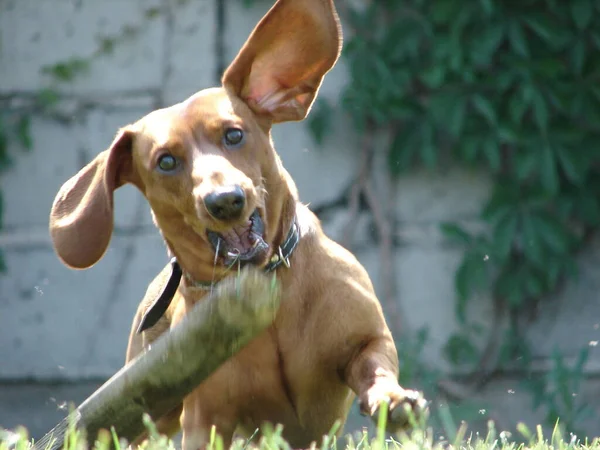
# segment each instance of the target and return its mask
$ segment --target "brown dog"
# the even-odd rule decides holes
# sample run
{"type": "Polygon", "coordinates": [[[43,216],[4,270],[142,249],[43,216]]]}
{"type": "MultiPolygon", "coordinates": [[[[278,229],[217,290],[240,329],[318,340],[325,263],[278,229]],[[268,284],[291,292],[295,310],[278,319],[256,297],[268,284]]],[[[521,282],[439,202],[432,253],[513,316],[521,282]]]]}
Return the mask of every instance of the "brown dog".
{"type": "MultiPolygon", "coordinates": [[[[332,0],[278,0],[256,28],[222,78],[223,87],[203,90],[179,104],[153,112],[121,130],[108,150],[104,151],[61,188],[51,209],[50,228],[56,252],[66,265],[85,269],[100,260],[109,243],[113,226],[113,191],[125,183],[132,183],[145,195],[152,209],[154,220],[184,276],[163,316],[146,321],[169,278],[169,265],[152,283],[134,321],[126,360],[130,360],[187,313],[206,293],[205,285],[227,276],[229,265],[252,264],[275,272],[284,292],[282,306],[272,326],[214,373],[182,402],[183,449],[195,450],[206,446],[212,424],[229,444],[234,434],[246,437],[265,422],[284,424],[284,437],[295,447],[307,447],[328,432],[337,419],[344,421],[356,393],[363,412],[373,415],[383,400],[389,398],[393,429],[407,425],[403,408],[407,404],[419,415],[425,403],[418,393],[399,387],[397,352],[368,275],[353,255],[324,235],[318,220],[298,199],[296,187],[271,144],[270,129],[275,122],[304,120],[326,73],[334,66],[341,49],[341,30],[332,0]]],[[[160,421],[163,432],[176,431],[179,409],[160,421]]]]}

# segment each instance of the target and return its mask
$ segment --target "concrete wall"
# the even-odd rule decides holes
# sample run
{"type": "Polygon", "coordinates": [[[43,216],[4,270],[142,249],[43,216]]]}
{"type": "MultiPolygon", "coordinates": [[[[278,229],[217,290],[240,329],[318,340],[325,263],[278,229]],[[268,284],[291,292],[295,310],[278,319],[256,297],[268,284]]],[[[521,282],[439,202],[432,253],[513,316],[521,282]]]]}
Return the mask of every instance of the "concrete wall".
{"type": "MultiPolygon", "coordinates": [[[[25,423],[39,433],[55,419],[39,418],[40,410],[55,411],[63,400],[79,401],[122,365],[132,315],[149,282],[166,261],[165,248],[150,219],[149,208],[138,193],[129,185],[115,192],[115,233],[107,254],[95,267],[85,271],[71,271],[61,264],[51,248],[47,228],[50,205],[61,184],[110,143],[117,129],[157,107],[180,101],[197,90],[215,85],[218,61],[230,61],[271,2],[258,1],[248,10],[238,1],[226,0],[226,31],[221,42],[217,36],[216,0],[45,0],[0,0],[0,107],[8,111],[22,107],[40,90],[53,84],[41,67],[74,57],[87,57],[97,50],[100,37],[118,34],[125,27],[138,30],[110,53],[93,59],[90,70],[70,83],[58,86],[60,100],[56,107],[60,115],[35,114],[32,118],[33,149],[26,153],[13,146],[14,167],[0,176],[0,188],[4,195],[4,227],[0,232],[0,244],[9,270],[0,279],[0,384],[0,427],[25,423]],[[67,387],[87,380],[94,380],[76,394],[67,387]],[[54,382],[68,383],[56,391],[61,398],[51,395],[54,382]],[[35,386],[35,395],[27,395],[29,385],[35,386]]],[[[396,308],[402,313],[403,330],[409,334],[425,326],[431,334],[422,356],[432,366],[448,370],[440,349],[459,326],[454,319],[453,275],[461,256],[461,250],[446,243],[439,234],[439,223],[455,219],[476,225],[477,212],[488,193],[489,183],[484,175],[446,167],[435,173],[416,171],[394,183],[381,183],[379,195],[394,198],[392,213],[397,222],[394,258],[397,286],[396,308]]],[[[548,358],[555,345],[572,357],[584,345],[591,345],[590,377],[599,372],[600,354],[593,345],[600,339],[599,246],[596,242],[582,258],[579,281],[567,285],[529,327],[536,357],[542,367],[548,367],[548,358]]],[[[274,139],[284,163],[298,184],[302,200],[316,209],[339,197],[355,176],[358,149],[350,125],[336,117],[334,133],[321,149],[315,145],[303,124],[285,124],[275,127],[274,139]]],[[[523,412],[529,407],[529,397],[510,394],[515,382],[504,378],[479,395],[480,401],[490,403],[490,413],[508,427],[518,420],[540,421],[542,416],[523,412]]],[[[369,215],[361,215],[352,248],[368,270],[380,290],[381,263],[369,215]]],[[[328,76],[320,94],[334,99],[348,77],[342,62],[328,76]]],[[[329,234],[338,239],[349,212],[343,208],[326,211],[322,218],[329,234]]],[[[490,324],[492,312],[487,299],[477,299],[473,314],[481,324],[490,324]]],[[[588,389],[599,405],[599,389],[588,389]]]]}

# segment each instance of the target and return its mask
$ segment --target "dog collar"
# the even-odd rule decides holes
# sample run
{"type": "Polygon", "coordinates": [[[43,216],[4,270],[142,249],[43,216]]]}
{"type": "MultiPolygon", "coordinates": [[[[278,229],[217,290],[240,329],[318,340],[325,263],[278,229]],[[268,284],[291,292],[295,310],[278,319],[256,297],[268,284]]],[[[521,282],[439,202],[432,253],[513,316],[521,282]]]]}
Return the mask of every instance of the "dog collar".
{"type": "MultiPolygon", "coordinates": [[[[155,325],[164,314],[168,308],[179,286],[182,276],[184,276],[191,287],[196,289],[211,290],[214,284],[213,282],[199,281],[193,280],[191,276],[186,272],[184,273],[176,258],[174,256],[170,261],[170,272],[168,280],[163,289],[152,304],[145,313],[137,329],[138,334],[155,325]]],[[[290,269],[290,257],[296,248],[300,240],[300,231],[295,217],[285,240],[277,249],[263,270],[268,273],[274,271],[282,265],[290,269]]]]}

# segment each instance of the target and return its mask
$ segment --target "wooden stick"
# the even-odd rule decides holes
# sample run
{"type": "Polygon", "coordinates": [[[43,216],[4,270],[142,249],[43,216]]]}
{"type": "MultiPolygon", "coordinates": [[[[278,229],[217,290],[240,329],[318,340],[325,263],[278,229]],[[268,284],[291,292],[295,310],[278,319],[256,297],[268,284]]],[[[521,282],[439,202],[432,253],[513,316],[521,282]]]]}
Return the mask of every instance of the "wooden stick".
{"type": "Polygon", "coordinates": [[[149,349],[126,365],[80,405],[71,415],[62,421],[34,445],[34,449],[43,450],[59,449],[63,447],[65,434],[72,420],[79,429],[84,430],[91,444],[101,429],[109,429],[114,426],[118,436],[133,441],[145,431],[142,419],[143,414],[147,413],[156,420],[180,404],[185,396],[209,376],[222,364],[272,323],[279,306],[279,288],[274,275],[267,275],[255,268],[248,267],[243,269],[240,273],[221,281],[207,298],[198,303],[186,316],[182,322],[154,342],[149,349]]]}

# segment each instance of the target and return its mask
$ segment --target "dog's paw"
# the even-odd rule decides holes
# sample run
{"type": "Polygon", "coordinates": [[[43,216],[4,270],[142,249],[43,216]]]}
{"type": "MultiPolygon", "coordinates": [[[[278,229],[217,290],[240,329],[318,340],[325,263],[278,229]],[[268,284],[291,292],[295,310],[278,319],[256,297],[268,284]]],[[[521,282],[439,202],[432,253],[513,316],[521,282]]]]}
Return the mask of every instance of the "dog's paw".
{"type": "Polygon", "coordinates": [[[386,386],[374,385],[359,401],[360,410],[363,415],[369,415],[376,422],[379,416],[379,409],[382,404],[387,403],[388,407],[388,412],[387,429],[392,432],[398,431],[409,428],[413,420],[417,423],[428,416],[428,403],[420,392],[412,390],[406,390],[396,384],[391,386],[386,386]]]}

